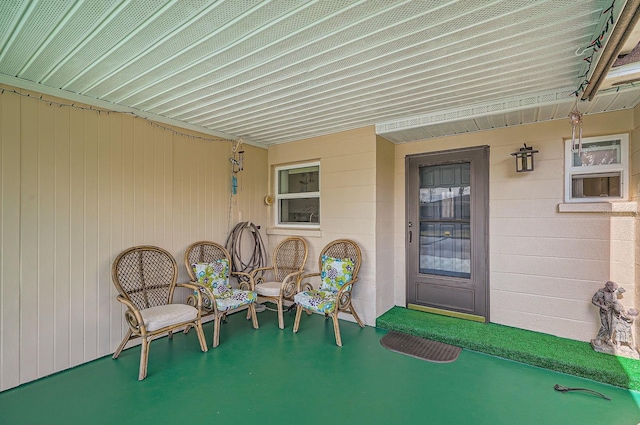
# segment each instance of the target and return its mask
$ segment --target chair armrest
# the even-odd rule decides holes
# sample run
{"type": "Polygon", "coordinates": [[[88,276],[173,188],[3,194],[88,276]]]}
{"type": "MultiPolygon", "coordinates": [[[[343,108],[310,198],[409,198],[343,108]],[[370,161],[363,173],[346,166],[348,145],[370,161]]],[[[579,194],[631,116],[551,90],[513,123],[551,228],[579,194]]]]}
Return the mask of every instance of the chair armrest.
{"type": "Polygon", "coordinates": [[[351,280],[348,284],[346,284],[339,289],[337,293],[337,298],[340,309],[347,308],[345,307],[351,303],[352,296],[353,286],[357,281],[359,279],[357,278],[351,280]]]}
{"type": "Polygon", "coordinates": [[[215,305],[215,301],[212,293],[209,288],[196,282],[189,282],[187,283],[177,283],[175,287],[182,287],[193,290],[193,294],[187,298],[187,304],[197,308],[199,312],[202,310],[202,298],[200,289],[204,291],[211,300],[213,305],[215,305]],[[192,304],[191,300],[195,301],[192,304]]]}
{"type": "Polygon", "coordinates": [[[240,288],[241,289],[247,290],[254,291],[255,286],[255,282],[254,278],[251,274],[243,272],[231,272],[232,277],[233,276],[243,276],[247,278],[248,278],[249,282],[248,283],[243,280],[239,279],[238,280],[240,288]],[[247,287],[248,284],[248,289],[247,287]]]}
{"type": "Polygon", "coordinates": [[[139,330],[140,326],[144,324],[140,311],[133,303],[121,295],[117,295],[116,299],[127,307],[127,312],[125,312],[125,319],[129,325],[132,329],[139,330]]]}
{"type": "Polygon", "coordinates": [[[202,299],[202,293],[204,292],[206,296],[211,302],[212,310],[217,313],[218,309],[215,297],[209,288],[196,282],[190,282],[188,283],[179,283],[175,286],[181,286],[185,288],[192,289],[193,293],[187,298],[187,304],[198,309],[199,312],[204,312],[206,313],[212,311],[205,308],[202,299]]]}
{"type": "MultiPolygon", "coordinates": [[[[178,283],[177,282],[176,287],[184,287],[189,289],[196,290],[203,286],[196,282],[189,282],[187,283],[178,283]]],[[[209,288],[204,287],[207,289],[209,288]]]]}
{"type": "Polygon", "coordinates": [[[271,271],[273,272],[276,269],[273,267],[262,267],[260,268],[254,269],[250,274],[254,281],[254,284],[259,284],[263,282],[264,281],[264,272],[271,271]],[[258,272],[263,272],[263,273],[260,277],[256,277],[256,276],[258,272]]]}
{"type": "Polygon", "coordinates": [[[322,274],[318,273],[311,273],[300,276],[300,277],[297,283],[297,287],[296,292],[300,292],[314,289],[314,286],[309,282],[310,278],[314,277],[318,277],[322,274]],[[304,281],[307,280],[306,282],[304,281]]]}
{"type": "Polygon", "coordinates": [[[260,267],[262,268],[257,268],[251,271],[250,275],[253,276],[255,276],[256,273],[260,271],[263,271],[274,270],[274,267],[260,267]]]}
{"type": "Polygon", "coordinates": [[[283,280],[281,284],[281,292],[282,296],[286,298],[290,298],[297,293],[297,290],[299,282],[299,278],[303,271],[304,270],[300,270],[288,274],[283,280]]]}
{"type": "Polygon", "coordinates": [[[300,276],[303,272],[303,270],[298,270],[300,271],[297,271],[287,274],[283,280],[283,284],[288,281],[295,277],[296,280],[298,280],[300,276]]]}

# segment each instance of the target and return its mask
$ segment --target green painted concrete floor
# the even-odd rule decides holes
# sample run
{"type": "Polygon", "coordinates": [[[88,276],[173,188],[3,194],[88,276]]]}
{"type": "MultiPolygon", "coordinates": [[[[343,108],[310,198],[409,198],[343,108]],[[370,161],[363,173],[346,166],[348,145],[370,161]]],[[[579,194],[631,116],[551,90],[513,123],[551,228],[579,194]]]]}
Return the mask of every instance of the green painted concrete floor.
{"type": "MultiPolygon", "coordinates": [[[[387,331],[371,327],[359,328],[355,323],[341,321],[343,348],[336,347],[331,322],[317,315],[303,316],[298,335],[292,333],[294,314],[285,314],[286,330],[278,330],[275,312],[259,312],[260,330],[254,330],[241,314],[233,314],[221,329],[221,346],[204,354],[199,350],[195,332],[174,335],[173,341],[163,338],[151,343],[148,378],[138,383],[139,346],[125,350],[117,361],[106,357],[31,383],[0,393],[0,425],[38,424],[179,424],[202,423],[238,424],[462,424],[485,425],[569,424],[635,425],[640,423],[640,393],[463,349],[456,362],[443,364],[432,363],[389,351],[380,345],[379,340],[387,331]],[[560,393],[553,389],[554,383],[569,387],[584,387],[609,395],[610,401],[582,392],[560,393]]],[[[212,341],[212,322],[204,326],[208,344],[212,341]]]]}

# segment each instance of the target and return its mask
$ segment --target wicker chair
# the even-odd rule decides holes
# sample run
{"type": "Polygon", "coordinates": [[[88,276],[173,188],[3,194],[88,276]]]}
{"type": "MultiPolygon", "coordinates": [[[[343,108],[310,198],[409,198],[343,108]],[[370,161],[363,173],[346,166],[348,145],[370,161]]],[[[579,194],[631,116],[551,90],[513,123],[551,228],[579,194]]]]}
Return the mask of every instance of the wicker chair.
{"type": "Polygon", "coordinates": [[[278,323],[280,329],[284,329],[283,306],[285,300],[293,301],[293,297],[296,292],[296,287],[299,276],[303,273],[304,267],[306,263],[308,253],[308,249],[306,241],[299,237],[289,237],[280,242],[275,249],[272,259],[272,266],[259,268],[252,271],[251,275],[255,282],[255,290],[258,295],[268,300],[273,302],[277,305],[278,323]]]}
{"type": "Polygon", "coordinates": [[[338,314],[342,312],[351,314],[360,326],[365,326],[357,314],[352,303],[352,295],[353,287],[357,280],[362,258],[359,246],[354,241],[343,239],[330,242],[320,253],[318,264],[320,268],[320,273],[314,273],[301,276],[297,293],[294,298],[296,305],[296,314],[293,332],[298,332],[302,310],[324,314],[325,318],[331,316],[333,320],[334,331],[337,345],[342,347],[338,318],[338,314]],[[309,279],[313,277],[320,277],[321,281],[319,289],[315,290],[309,279]]]}
{"type": "MultiPolygon", "coordinates": [[[[200,309],[190,305],[172,303],[175,287],[180,286],[196,290],[195,284],[177,284],[177,263],[171,254],[160,248],[152,246],[138,246],[127,249],[117,256],[112,266],[112,280],[119,294],[116,299],[127,307],[124,315],[129,328],[123,340],[113,355],[114,360],[118,357],[129,340],[141,337],[142,341],[139,374],[139,380],[143,380],[147,374],[148,354],[150,341],[166,333],[171,337],[174,331],[190,326],[195,327],[202,352],[208,350],[202,327],[200,309]]],[[[201,299],[197,297],[197,306],[201,305],[201,299]]]]}
{"type": "MultiPolygon", "coordinates": [[[[253,290],[253,279],[249,274],[241,272],[231,272],[231,259],[227,250],[218,243],[206,241],[199,241],[188,247],[185,253],[184,260],[185,266],[192,282],[198,284],[203,302],[201,313],[204,316],[214,315],[214,336],[213,347],[217,347],[219,343],[220,328],[222,320],[230,310],[246,306],[248,310],[247,320],[251,317],[254,329],[259,328],[255,307],[257,295],[253,290]],[[240,289],[232,289],[229,285],[229,276],[237,276],[240,283],[240,289]],[[242,280],[242,276],[246,281],[242,280]]],[[[195,294],[187,302],[195,306],[195,294]]]]}

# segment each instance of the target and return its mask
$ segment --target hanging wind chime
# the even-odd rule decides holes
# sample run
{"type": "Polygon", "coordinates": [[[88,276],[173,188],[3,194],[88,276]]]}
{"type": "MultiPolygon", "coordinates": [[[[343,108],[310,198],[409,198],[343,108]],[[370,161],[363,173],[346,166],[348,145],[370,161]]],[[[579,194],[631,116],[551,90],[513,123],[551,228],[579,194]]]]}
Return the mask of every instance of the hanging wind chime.
{"type": "Polygon", "coordinates": [[[572,151],[577,151],[579,155],[581,155],[582,145],[582,129],[583,125],[582,114],[576,107],[568,114],[572,127],[572,151]],[[576,132],[577,134],[577,145],[576,142],[576,132]]]}
{"type": "Polygon", "coordinates": [[[237,179],[236,174],[243,170],[244,155],[244,151],[237,150],[242,146],[243,142],[242,138],[241,138],[233,142],[232,147],[232,152],[233,156],[229,159],[232,164],[232,195],[237,195],[237,179]]]}

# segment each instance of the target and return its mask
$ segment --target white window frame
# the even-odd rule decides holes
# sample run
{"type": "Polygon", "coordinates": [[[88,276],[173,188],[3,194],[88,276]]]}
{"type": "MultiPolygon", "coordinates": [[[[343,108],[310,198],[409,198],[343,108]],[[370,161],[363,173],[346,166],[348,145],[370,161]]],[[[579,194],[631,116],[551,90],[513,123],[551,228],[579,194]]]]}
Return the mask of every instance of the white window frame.
{"type": "Polygon", "coordinates": [[[275,209],[274,226],[278,228],[316,229],[320,229],[321,217],[319,218],[318,223],[280,223],[280,201],[286,199],[311,198],[318,198],[319,206],[319,210],[321,207],[321,185],[321,170],[319,161],[314,162],[300,163],[299,164],[282,166],[275,167],[275,209]],[[311,167],[318,166],[318,192],[305,192],[282,194],[279,193],[280,181],[280,172],[284,170],[292,170],[311,167]]]}
{"type": "Polygon", "coordinates": [[[587,166],[573,166],[573,156],[574,152],[572,139],[565,140],[565,202],[570,203],[591,203],[602,202],[623,201],[628,200],[629,192],[628,188],[629,184],[629,135],[625,133],[595,137],[583,138],[582,145],[591,143],[620,140],[620,163],[614,164],[591,165],[587,166]],[[575,198],[571,198],[572,186],[572,180],[574,176],[595,176],[602,174],[603,176],[620,173],[621,197],[597,197],[575,198]]]}

